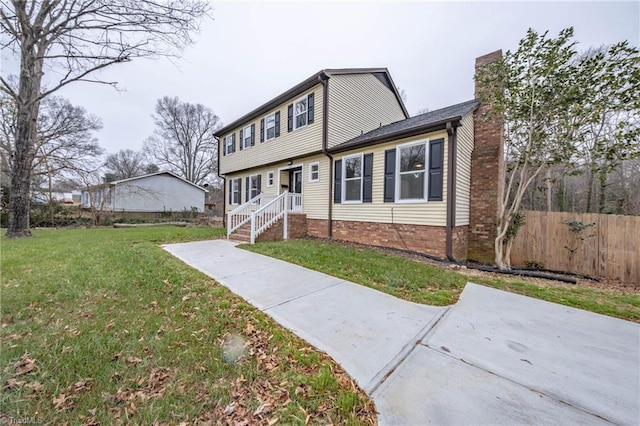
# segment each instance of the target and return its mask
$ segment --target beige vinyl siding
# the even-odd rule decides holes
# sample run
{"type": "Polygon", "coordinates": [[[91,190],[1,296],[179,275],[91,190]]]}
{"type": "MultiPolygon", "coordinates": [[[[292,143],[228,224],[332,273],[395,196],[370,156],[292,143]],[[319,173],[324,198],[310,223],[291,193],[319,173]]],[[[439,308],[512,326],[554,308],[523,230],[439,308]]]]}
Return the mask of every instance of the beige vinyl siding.
{"type": "Polygon", "coordinates": [[[328,219],[329,183],[329,175],[330,163],[328,157],[321,154],[304,159],[303,172],[303,210],[309,219],[328,219]],[[316,182],[310,182],[309,175],[310,164],[319,162],[319,180],[316,182]]]}
{"type": "Polygon", "coordinates": [[[468,113],[461,121],[461,126],[457,130],[457,144],[456,197],[456,226],[469,225],[470,186],[471,174],[471,156],[474,145],[474,130],[473,113],[468,113]]]}
{"type": "Polygon", "coordinates": [[[440,226],[446,226],[446,205],[447,189],[446,185],[447,173],[447,136],[446,131],[440,131],[395,141],[366,148],[341,153],[334,156],[334,160],[339,160],[348,155],[360,153],[373,153],[372,199],[372,203],[343,204],[333,204],[333,220],[339,220],[423,225],[440,226]],[[384,203],[384,161],[385,151],[404,143],[428,139],[432,140],[444,138],[443,200],[435,202],[403,203],[384,203]]]}
{"type": "Polygon", "coordinates": [[[322,85],[318,84],[303,94],[294,97],[250,122],[244,123],[221,137],[219,142],[220,162],[220,174],[225,175],[237,171],[259,166],[263,164],[279,161],[313,152],[319,152],[322,148],[323,102],[323,94],[322,85]],[[314,93],[314,122],[302,128],[288,132],[288,105],[312,92],[314,93]],[[277,111],[280,111],[280,136],[265,142],[260,142],[260,120],[277,111]],[[255,123],[255,145],[250,148],[239,150],[239,131],[245,127],[255,123]],[[229,155],[222,155],[224,138],[232,133],[236,133],[236,152],[229,155]]]}
{"type": "Polygon", "coordinates": [[[231,211],[240,205],[229,205],[229,182],[233,179],[242,178],[241,204],[246,203],[246,177],[256,174],[261,174],[261,188],[263,194],[274,195],[281,193],[281,185],[288,184],[289,170],[302,166],[302,173],[303,183],[302,187],[303,199],[303,212],[307,214],[307,218],[320,219],[328,219],[329,159],[322,154],[298,160],[294,160],[292,165],[288,165],[286,161],[265,167],[259,167],[237,173],[226,174],[225,197],[226,213],[231,211]],[[309,164],[319,162],[319,182],[309,182],[309,164]],[[274,183],[273,187],[268,187],[267,175],[269,171],[274,171],[274,183]]]}
{"type": "Polygon", "coordinates": [[[329,101],[328,146],[331,147],[381,126],[406,118],[393,92],[388,88],[372,74],[347,74],[345,75],[333,75],[329,80],[329,101]]]}

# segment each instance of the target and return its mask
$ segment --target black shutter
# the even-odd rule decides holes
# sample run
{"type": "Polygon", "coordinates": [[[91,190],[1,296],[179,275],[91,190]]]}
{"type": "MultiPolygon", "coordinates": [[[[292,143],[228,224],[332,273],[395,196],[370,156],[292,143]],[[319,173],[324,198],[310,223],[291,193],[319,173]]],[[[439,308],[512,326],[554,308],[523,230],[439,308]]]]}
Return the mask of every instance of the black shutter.
{"type": "Polygon", "coordinates": [[[261,188],[261,175],[260,173],[257,177],[257,194],[261,194],[262,193],[261,188]]]}
{"type": "Polygon", "coordinates": [[[245,192],[246,198],[245,202],[248,202],[250,199],[250,178],[248,177],[246,177],[246,187],[245,192]]]}
{"type": "Polygon", "coordinates": [[[228,192],[229,201],[229,205],[233,204],[233,190],[232,192],[233,185],[233,181],[232,179],[227,181],[229,186],[228,187],[229,191],[228,192]]]}
{"type": "Polygon", "coordinates": [[[384,183],[384,202],[395,202],[395,177],[396,155],[396,149],[385,150],[385,160],[384,183]]]}
{"type": "Polygon", "coordinates": [[[238,186],[238,204],[242,204],[241,193],[242,195],[242,180],[241,178],[237,178],[238,186]]]}
{"type": "Polygon", "coordinates": [[[260,121],[260,141],[263,142],[264,142],[265,138],[265,118],[262,118],[260,121]]]}
{"type": "Polygon", "coordinates": [[[226,154],[226,137],[225,137],[221,139],[223,147],[223,156],[227,155],[226,154]]]}
{"type": "Polygon", "coordinates": [[[372,203],[372,184],[373,162],[373,153],[364,155],[364,162],[363,185],[363,203],[372,203]]]}
{"type": "Polygon", "coordinates": [[[243,130],[240,130],[239,133],[239,149],[242,150],[243,150],[243,130]]]}
{"type": "Polygon", "coordinates": [[[307,105],[308,108],[307,113],[307,124],[309,124],[313,123],[314,119],[314,93],[310,93],[308,96],[308,100],[307,105]]]}
{"type": "Polygon", "coordinates": [[[293,130],[293,104],[290,104],[288,107],[288,132],[294,131],[293,130]]]}
{"type": "Polygon", "coordinates": [[[235,133],[233,133],[232,136],[232,149],[231,151],[232,153],[236,151],[236,140],[235,133]]]}
{"type": "Polygon", "coordinates": [[[333,164],[335,164],[334,183],[334,203],[341,203],[341,189],[342,181],[341,183],[342,167],[342,160],[338,160],[333,164]]]}
{"type": "Polygon", "coordinates": [[[280,136],[280,113],[278,110],[275,114],[275,137],[276,137],[280,136]]]}
{"type": "Polygon", "coordinates": [[[251,146],[254,146],[255,142],[255,124],[251,124],[251,131],[250,142],[251,146]]]}
{"type": "Polygon", "coordinates": [[[444,144],[444,139],[438,139],[440,140],[431,141],[429,148],[429,161],[428,180],[429,178],[428,186],[429,190],[428,197],[428,201],[442,201],[443,197],[443,174],[444,144]]]}

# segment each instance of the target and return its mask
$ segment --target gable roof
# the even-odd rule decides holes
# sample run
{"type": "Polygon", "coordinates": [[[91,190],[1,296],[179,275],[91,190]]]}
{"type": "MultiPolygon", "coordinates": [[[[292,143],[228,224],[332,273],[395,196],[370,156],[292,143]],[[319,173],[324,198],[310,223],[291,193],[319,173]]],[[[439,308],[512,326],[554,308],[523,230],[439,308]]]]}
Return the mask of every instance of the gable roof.
{"type": "Polygon", "coordinates": [[[171,172],[165,171],[160,171],[158,172],[152,173],[135,177],[124,179],[108,182],[109,185],[117,185],[123,183],[155,176],[165,174],[182,181],[192,186],[205,192],[209,192],[202,187],[191,182],[171,172]]]}
{"type": "Polygon", "coordinates": [[[322,81],[325,81],[333,75],[356,74],[372,74],[393,92],[406,117],[410,117],[387,68],[342,68],[340,69],[325,69],[318,72],[262,105],[214,132],[214,136],[219,137],[246,122],[251,121],[288,100],[304,92],[322,81]]]}
{"type": "Polygon", "coordinates": [[[395,122],[389,124],[375,129],[339,144],[329,149],[330,152],[342,152],[353,148],[381,143],[400,138],[436,130],[442,128],[446,128],[446,123],[452,121],[457,121],[470,112],[474,111],[479,106],[480,101],[476,99],[464,102],[395,122]]]}

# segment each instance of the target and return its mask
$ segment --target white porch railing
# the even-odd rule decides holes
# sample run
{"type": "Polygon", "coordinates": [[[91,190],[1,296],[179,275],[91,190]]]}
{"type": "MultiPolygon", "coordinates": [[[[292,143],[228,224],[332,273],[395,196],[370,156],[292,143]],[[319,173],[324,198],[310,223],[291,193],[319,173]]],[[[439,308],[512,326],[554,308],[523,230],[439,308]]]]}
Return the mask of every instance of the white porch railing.
{"type": "Polygon", "coordinates": [[[303,200],[302,194],[298,193],[289,193],[289,201],[288,205],[289,207],[289,211],[294,212],[302,212],[303,210],[302,200],[303,200]]]}
{"type": "Polygon", "coordinates": [[[260,208],[251,213],[251,234],[250,243],[254,244],[255,240],[258,236],[281,218],[284,218],[283,229],[283,239],[287,240],[288,216],[290,197],[288,192],[284,192],[260,208]]]}
{"type": "Polygon", "coordinates": [[[276,197],[272,195],[266,195],[261,193],[244,204],[227,213],[227,238],[233,232],[249,221],[251,220],[251,213],[257,210],[264,204],[269,202],[276,197]]]}
{"type": "Polygon", "coordinates": [[[303,194],[284,192],[277,196],[271,195],[260,194],[227,214],[227,239],[235,231],[247,223],[251,221],[251,244],[253,244],[258,236],[280,219],[284,217],[283,230],[283,239],[287,239],[288,217],[288,212],[294,212],[298,213],[303,211],[303,194]]]}

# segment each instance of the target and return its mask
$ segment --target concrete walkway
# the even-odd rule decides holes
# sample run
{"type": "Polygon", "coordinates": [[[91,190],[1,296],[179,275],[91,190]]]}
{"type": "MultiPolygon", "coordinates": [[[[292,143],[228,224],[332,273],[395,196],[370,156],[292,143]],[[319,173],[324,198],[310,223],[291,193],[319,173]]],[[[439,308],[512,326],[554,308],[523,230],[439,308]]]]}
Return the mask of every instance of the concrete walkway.
{"type": "Polygon", "coordinates": [[[213,278],[337,361],[373,399],[379,412],[379,424],[458,424],[462,425],[565,424],[640,424],[640,325],[473,284],[466,285],[458,304],[445,308],[421,305],[401,300],[356,284],[271,258],[236,248],[234,243],[224,240],[165,245],[170,253],[213,278]]]}

